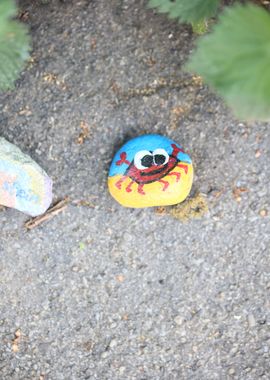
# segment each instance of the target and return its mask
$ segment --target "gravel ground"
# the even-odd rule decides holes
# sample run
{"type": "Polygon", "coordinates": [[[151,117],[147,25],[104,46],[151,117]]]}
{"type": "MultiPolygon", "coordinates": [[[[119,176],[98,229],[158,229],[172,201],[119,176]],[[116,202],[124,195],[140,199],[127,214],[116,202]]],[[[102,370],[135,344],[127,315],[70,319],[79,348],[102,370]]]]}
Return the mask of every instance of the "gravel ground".
{"type": "Polygon", "coordinates": [[[0,358],[1,380],[69,380],[96,379],[101,380],[270,379],[269,343],[270,305],[269,301],[270,189],[269,185],[270,129],[266,123],[239,122],[213,93],[183,72],[181,68],[193,46],[193,38],[189,27],[180,25],[146,8],[144,0],[45,1],[20,1],[25,21],[30,26],[33,39],[33,59],[17,83],[16,90],[0,95],[0,134],[32,156],[54,179],[54,201],[69,196],[71,202],[63,213],[28,232],[23,226],[28,217],[14,210],[5,209],[0,212],[0,311],[0,358]],[[124,141],[139,134],[155,132],[167,135],[183,145],[193,158],[195,167],[194,193],[198,190],[207,197],[210,212],[201,219],[183,223],[169,215],[158,214],[154,209],[122,209],[108,194],[106,180],[109,165],[114,153],[124,141]],[[81,131],[81,122],[89,126],[90,135],[82,144],[76,143],[81,131]]]}

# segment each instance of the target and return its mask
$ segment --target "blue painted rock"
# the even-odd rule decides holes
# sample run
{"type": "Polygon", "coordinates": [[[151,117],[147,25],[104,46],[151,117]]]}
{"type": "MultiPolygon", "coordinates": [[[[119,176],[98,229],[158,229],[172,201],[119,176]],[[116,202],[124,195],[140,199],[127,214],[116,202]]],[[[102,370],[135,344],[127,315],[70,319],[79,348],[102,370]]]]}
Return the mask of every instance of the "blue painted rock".
{"type": "Polygon", "coordinates": [[[51,203],[52,199],[52,181],[40,166],[36,163],[28,156],[21,152],[21,150],[1,137],[0,139],[0,204],[5,206],[14,208],[32,216],[36,216],[45,212],[51,203]]]}
{"type": "Polygon", "coordinates": [[[166,137],[158,135],[144,135],[133,139],[126,143],[116,154],[111,164],[108,181],[109,190],[112,196],[123,206],[136,208],[153,206],[172,205],[182,202],[188,195],[191,189],[193,178],[193,169],[192,162],[188,154],[183,151],[182,147],[173,141],[166,137]]]}

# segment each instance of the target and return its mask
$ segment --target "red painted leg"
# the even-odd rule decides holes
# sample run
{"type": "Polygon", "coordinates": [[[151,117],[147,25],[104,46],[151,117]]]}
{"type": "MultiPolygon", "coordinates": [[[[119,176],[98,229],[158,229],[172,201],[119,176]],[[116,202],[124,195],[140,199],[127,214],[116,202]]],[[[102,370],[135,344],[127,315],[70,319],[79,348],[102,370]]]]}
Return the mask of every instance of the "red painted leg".
{"type": "Polygon", "coordinates": [[[126,188],[126,192],[132,192],[131,186],[133,185],[134,181],[131,181],[127,187],[126,188]]]}
{"type": "Polygon", "coordinates": [[[143,188],[144,184],[139,184],[138,187],[138,193],[143,194],[141,195],[145,195],[145,191],[144,193],[143,188]]]}
{"type": "Polygon", "coordinates": [[[180,168],[184,169],[186,175],[188,172],[188,165],[184,164],[178,164],[177,166],[180,168]]]}
{"type": "Polygon", "coordinates": [[[116,161],[116,165],[121,166],[119,165],[125,164],[130,165],[130,162],[127,160],[126,159],[127,155],[126,152],[122,152],[120,155],[120,160],[116,161]]]}
{"type": "Polygon", "coordinates": [[[116,187],[120,190],[121,190],[121,186],[124,181],[126,178],[125,176],[124,176],[120,178],[115,184],[116,187]]]}
{"type": "Polygon", "coordinates": [[[172,146],[173,150],[172,155],[173,157],[177,157],[177,154],[180,152],[184,153],[184,151],[176,146],[175,144],[170,145],[172,146]]]}
{"type": "Polygon", "coordinates": [[[161,183],[164,185],[162,190],[165,191],[168,187],[169,186],[169,182],[162,180],[157,181],[161,183]]]}
{"type": "Polygon", "coordinates": [[[177,172],[172,172],[167,175],[172,175],[176,176],[176,182],[179,182],[181,175],[181,173],[177,172]]]}

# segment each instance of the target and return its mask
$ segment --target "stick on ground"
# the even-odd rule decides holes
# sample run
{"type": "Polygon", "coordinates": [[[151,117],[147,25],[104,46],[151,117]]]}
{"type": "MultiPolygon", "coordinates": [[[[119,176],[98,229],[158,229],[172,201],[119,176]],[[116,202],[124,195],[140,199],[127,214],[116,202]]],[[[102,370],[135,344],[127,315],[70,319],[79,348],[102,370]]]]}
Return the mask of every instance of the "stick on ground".
{"type": "Polygon", "coordinates": [[[29,230],[30,230],[38,226],[44,222],[49,220],[61,212],[65,210],[69,202],[69,198],[67,197],[62,200],[59,201],[50,208],[47,211],[47,212],[42,215],[32,218],[26,222],[25,222],[24,226],[29,230]]]}

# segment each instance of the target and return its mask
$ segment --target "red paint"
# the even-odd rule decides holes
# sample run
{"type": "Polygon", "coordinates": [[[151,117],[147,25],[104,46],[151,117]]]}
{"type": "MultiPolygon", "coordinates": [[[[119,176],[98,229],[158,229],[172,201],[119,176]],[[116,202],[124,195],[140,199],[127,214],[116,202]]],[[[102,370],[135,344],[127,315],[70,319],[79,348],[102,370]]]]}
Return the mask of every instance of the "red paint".
{"type": "Polygon", "coordinates": [[[116,165],[121,166],[119,165],[125,164],[130,165],[130,162],[127,160],[126,159],[127,155],[126,152],[122,152],[120,155],[120,161],[119,159],[116,163],[116,165]]]}
{"type": "Polygon", "coordinates": [[[122,184],[126,178],[130,178],[131,181],[126,188],[126,192],[132,192],[132,185],[136,182],[138,185],[137,192],[145,196],[145,192],[143,190],[144,185],[150,183],[157,181],[163,185],[163,192],[169,187],[169,182],[161,179],[168,175],[172,175],[176,176],[176,182],[180,182],[179,181],[181,177],[181,173],[171,171],[176,167],[184,169],[186,175],[188,172],[188,165],[180,163],[177,157],[179,152],[185,152],[174,144],[172,144],[173,151],[167,163],[163,165],[153,165],[150,167],[143,170],[139,169],[135,166],[133,161],[130,163],[127,159],[127,155],[125,151],[120,154],[120,159],[115,164],[119,166],[123,164],[129,165],[123,176],[114,184],[120,190],[122,184]]]}

